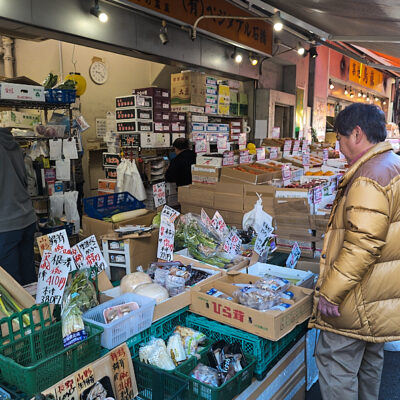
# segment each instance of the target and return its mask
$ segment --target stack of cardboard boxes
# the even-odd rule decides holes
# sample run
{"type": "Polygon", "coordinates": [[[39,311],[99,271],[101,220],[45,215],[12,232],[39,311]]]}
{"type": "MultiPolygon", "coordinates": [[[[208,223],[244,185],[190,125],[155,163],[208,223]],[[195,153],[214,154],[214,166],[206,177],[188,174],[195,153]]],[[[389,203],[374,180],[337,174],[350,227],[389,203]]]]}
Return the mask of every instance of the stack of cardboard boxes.
{"type": "Polygon", "coordinates": [[[206,90],[205,109],[205,113],[208,114],[218,114],[218,90],[217,79],[213,77],[207,76],[206,79],[206,90]]]}

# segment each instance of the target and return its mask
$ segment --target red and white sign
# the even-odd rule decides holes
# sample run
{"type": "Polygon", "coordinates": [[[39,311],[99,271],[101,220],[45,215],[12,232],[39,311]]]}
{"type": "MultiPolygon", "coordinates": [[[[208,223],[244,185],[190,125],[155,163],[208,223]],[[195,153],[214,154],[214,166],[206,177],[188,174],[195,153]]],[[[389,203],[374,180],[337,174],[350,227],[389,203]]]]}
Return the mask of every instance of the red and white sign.
{"type": "Polygon", "coordinates": [[[91,236],[78,243],[77,247],[82,255],[84,261],[87,266],[95,269],[98,273],[107,268],[107,264],[101,252],[96,239],[95,235],[91,235],[91,236]]]}
{"type": "Polygon", "coordinates": [[[284,150],[283,155],[285,156],[289,156],[290,154],[291,149],[292,145],[292,141],[290,140],[286,140],[284,144],[284,150]]]}
{"type": "Polygon", "coordinates": [[[241,247],[242,241],[234,231],[231,231],[224,243],[223,250],[227,253],[234,256],[240,254],[241,252],[241,247]]]}
{"type": "Polygon", "coordinates": [[[265,148],[266,147],[256,148],[256,153],[257,161],[260,161],[265,160],[266,157],[265,148]]]}
{"type": "Polygon", "coordinates": [[[165,182],[159,182],[161,183],[154,184],[153,187],[153,196],[155,207],[156,208],[157,208],[165,204],[167,204],[166,203],[165,182]]]}
{"type": "Polygon", "coordinates": [[[284,186],[287,186],[291,184],[291,170],[289,165],[286,165],[282,166],[282,177],[284,186]]]}
{"type": "Polygon", "coordinates": [[[229,166],[234,165],[234,152],[225,152],[223,155],[223,166],[229,166]]]}
{"type": "Polygon", "coordinates": [[[278,157],[278,149],[276,147],[272,147],[274,148],[271,148],[270,153],[270,158],[271,160],[279,158],[278,157]]]}

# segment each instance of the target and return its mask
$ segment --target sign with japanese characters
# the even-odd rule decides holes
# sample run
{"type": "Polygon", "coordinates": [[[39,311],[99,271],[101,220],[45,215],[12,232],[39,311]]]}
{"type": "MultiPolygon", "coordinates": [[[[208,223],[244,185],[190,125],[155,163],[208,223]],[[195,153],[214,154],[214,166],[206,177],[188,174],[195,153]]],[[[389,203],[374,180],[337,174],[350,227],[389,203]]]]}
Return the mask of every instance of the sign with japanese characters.
{"type": "Polygon", "coordinates": [[[266,147],[256,148],[256,153],[257,161],[260,161],[265,160],[266,157],[265,148],[266,147]]]}
{"type": "Polygon", "coordinates": [[[126,346],[120,346],[110,352],[110,356],[112,372],[112,380],[113,380],[116,393],[116,400],[130,400],[135,397],[134,393],[134,389],[132,379],[130,372],[129,363],[131,359],[131,355],[129,351],[126,346]]]}
{"type": "Polygon", "coordinates": [[[207,141],[205,136],[203,134],[202,136],[198,136],[196,140],[195,141],[195,152],[198,153],[203,153],[207,152],[207,141]]]}
{"type": "Polygon", "coordinates": [[[299,259],[301,254],[301,250],[297,242],[295,242],[294,246],[293,244],[292,250],[288,257],[286,261],[286,267],[291,268],[295,268],[296,265],[299,259]]]}
{"type": "Polygon", "coordinates": [[[282,177],[284,186],[287,186],[291,184],[291,170],[289,165],[286,165],[282,166],[282,177]]]}
{"type": "Polygon", "coordinates": [[[291,149],[292,145],[292,141],[290,140],[285,140],[284,144],[284,148],[283,155],[285,156],[289,156],[290,154],[291,149]]]}
{"type": "Polygon", "coordinates": [[[201,219],[204,224],[208,227],[212,226],[212,221],[208,215],[202,207],[201,212],[201,219]]]}
{"type": "Polygon", "coordinates": [[[228,135],[219,135],[217,138],[217,149],[220,150],[226,150],[228,146],[227,144],[228,142],[228,135]]]}
{"type": "Polygon", "coordinates": [[[222,159],[223,166],[229,166],[234,165],[234,152],[224,152],[223,157],[223,161],[222,159]]]}
{"type": "Polygon", "coordinates": [[[165,204],[166,204],[166,197],[165,182],[160,182],[158,183],[153,185],[153,196],[155,207],[156,208],[157,208],[165,204]]]}
{"type": "Polygon", "coordinates": [[[265,220],[260,231],[257,236],[256,243],[255,241],[254,251],[261,256],[264,252],[268,244],[268,243],[273,231],[273,227],[266,221],[265,220]]]}
{"type": "Polygon", "coordinates": [[[375,69],[357,61],[350,58],[349,69],[349,80],[354,82],[365,87],[383,92],[383,73],[375,69]]]}
{"type": "Polygon", "coordinates": [[[225,235],[228,231],[228,229],[226,223],[225,223],[223,218],[219,212],[217,211],[216,211],[212,219],[212,225],[215,229],[219,236],[221,236],[225,235]]]}
{"type": "Polygon", "coordinates": [[[180,214],[179,212],[167,205],[165,205],[161,213],[161,217],[166,217],[172,222],[173,222],[177,219],[180,214]]]}
{"type": "Polygon", "coordinates": [[[67,234],[65,229],[61,230],[44,235],[37,238],[38,247],[41,255],[43,255],[44,250],[66,254],[71,254],[70,246],[67,234]]]}
{"type": "Polygon", "coordinates": [[[75,265],[71,254],[55,253],[44,249],[42,260],[39,267],[36,299],[37,305],[46,302],[53,304],[61,304],[63,294],[66,284],[69,272],[75,269],[75,265]]]}
{"type": "Polygon", "coordinates": [[[84,259],[82,254],[77,245],[76,245],[71,248],[71,253],[72,255],[77,269],[87,268],[89,267],[84,259]]]}
{"type": "Polygon", "coordinates": [[[225,252],[231,255],[235,256],[241,253],[241,247],[242,241],[235,232],[235,231],[232,230],[227,237],[224,243],[224,244],[223,248],[225,252]]]}
{"type": "Polygon", "coordinates": [[[270,155],[269,157],[271,160],[279,158],[278,157],[278,149],[276,147],[272,147],[270,150],[270,155]]]}
{"type": "Polygon", "coordinates": [[[172,261],[173,259],[174,244],[175,228],[174,223],[170,219],[165,216],[161,215],[161,221],[159,231],[159,235],[157,253],[157,257],[162,260],[168,261],[172,261]]]}
{"type": "Polygon", "coordinates": [[[242,164],[247,164],[251,162],[251,155],[250,155],[248,150],[242,150],[241,152],[240,150],[239,163],[242,164]]]}
{"type": "Polygon", "coordinates": [[[272,54],[272,24],[261,20],[246,20],[231,18],[224,18],[224,16],[233,16],[254,17],[254,15],[243,9],[238,7],[226,0],[128,0],[132,3],[143,8],[150,10],[192,26],[200,16],[207,15],[217,15],[222,17],[222,18],[212,18],[203,20],[198,24],[198,29],[240,44],[266,54],[272,54]]]}
{"type": "Polygon", "coordinates": [[[78,397],[76,381],[75,381],[74,377],[67,377],[58,383],[55,388],[55,399],[58,400],[74,400],[78,397]]]}
{"type": "Polygon", "coordinates": [[[325,148],[324,150],[323,148],[323,160],[324,162],[328,160],[329,156],[329,149],[325,148]]]}
{"type": "Polygon", "coordinates": [[[98,273],[105,269],[106,269],[107,265],[98,245],[95,235],[92,235],[77,244],[77,247],[82,255],[83,259],[87,266],[95,269],[98,273]]]}
{"type": "MultiPolygon", "coordinates": [[[[300,140],[295,140],[293,144],[293,148],[292,153],[293,156],[297,156],[299,154],[300,144],[300,140]]],[[[286,142],[285,143],[286,145],[286,142]]]]}

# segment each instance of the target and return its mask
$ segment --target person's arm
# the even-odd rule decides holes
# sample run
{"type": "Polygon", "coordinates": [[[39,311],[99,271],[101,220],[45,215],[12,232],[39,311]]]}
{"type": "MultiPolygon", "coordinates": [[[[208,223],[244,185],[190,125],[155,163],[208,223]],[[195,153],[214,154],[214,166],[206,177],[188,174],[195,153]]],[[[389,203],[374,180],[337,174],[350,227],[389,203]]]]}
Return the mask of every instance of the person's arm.
{"type": "Polygon", "coordinates": [[[176,162],[176,158],[172,160],[171,160],[170,164],[165,174],[165,178],[167,182],[177,182],[178,172],[177,164],[176,162]]]}
{"type": "Polygon", "coordinates": [[[345,207],[346,217],[344,243],[338,257],[324,279],[319,293],[332,304],[340,305],[350,290],[361,280],[372,264],[374,264],[380,256],[382,247],[384,246],[389,225],[389,203],[385,192],[376,182],[368,178],[358,178],[352,185],[348,192],[345,207]]]}

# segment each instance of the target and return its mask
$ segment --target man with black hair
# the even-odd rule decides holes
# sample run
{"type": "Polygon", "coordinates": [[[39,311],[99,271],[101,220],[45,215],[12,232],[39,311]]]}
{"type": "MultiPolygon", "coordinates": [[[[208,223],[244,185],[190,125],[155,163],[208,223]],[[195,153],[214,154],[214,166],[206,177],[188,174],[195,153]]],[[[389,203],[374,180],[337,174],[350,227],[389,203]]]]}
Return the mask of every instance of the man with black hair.
{"type": "Polygon", "coordinates": [[[316,350],[316,360],[320,372],[319,379],[323,400],[374,400],[378,399],[384,352],[383,347],[384,342],[400,340],[400,157],[395,154],[386,139],[385,114],[377,106],[358,103],[349,106],[338,114],[335,125],[341,152],[345,155],[350,167],[340,181],[326,232],[320,263],[320,274],[315,290],[313,312],[309,326],[322,329],[316,350]]]}
{"type": "Polygon", "coordinates": [[[170,166],[168,168],[166,172],[166,182],[175,182],[178,187],[188,185],[192,183],[191,165],[196,163],[196,156],[195,152],[189,149],[189,141],[184,138],[177,138],[173,143],[174,150],[176,154],[175,158],[171,160],[170,166]]]}

